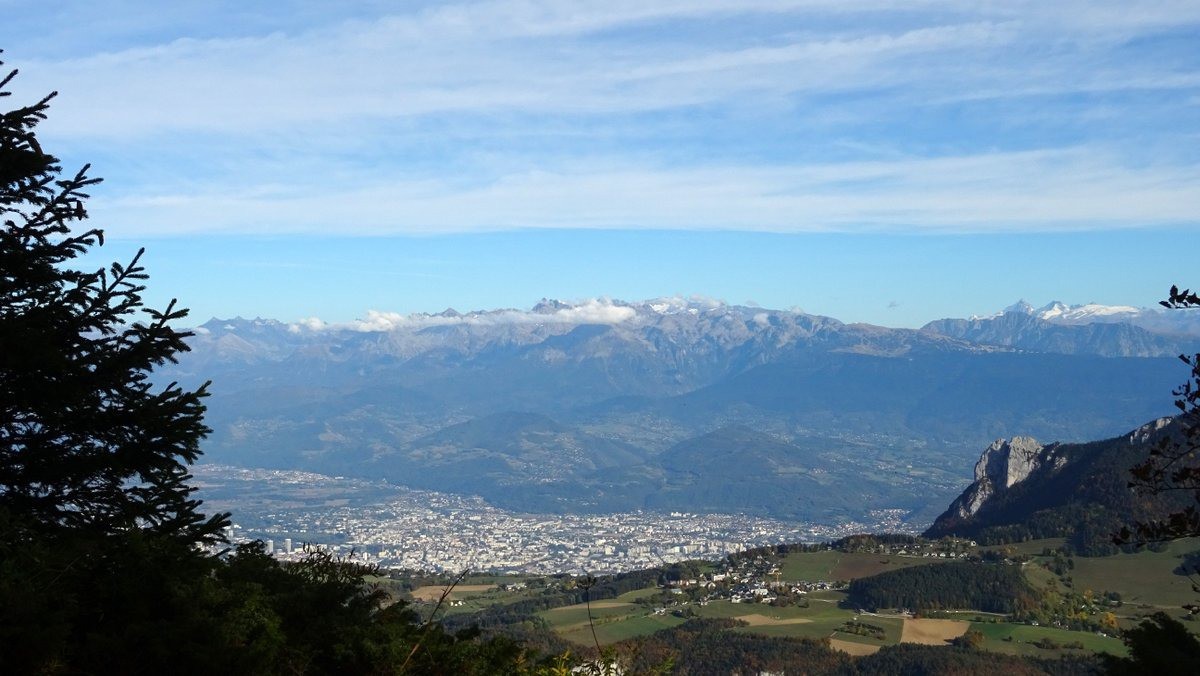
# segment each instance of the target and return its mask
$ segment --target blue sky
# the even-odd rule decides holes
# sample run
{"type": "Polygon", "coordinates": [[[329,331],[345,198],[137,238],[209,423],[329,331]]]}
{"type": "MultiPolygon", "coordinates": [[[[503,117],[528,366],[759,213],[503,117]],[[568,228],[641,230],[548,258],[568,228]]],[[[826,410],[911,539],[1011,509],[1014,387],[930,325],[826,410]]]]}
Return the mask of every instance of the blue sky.
{"type": "Polygon", "coordinates": [[[152,300],[177,296],[200,317],[242,315],[346,321],[373,309],[402,312],[530,306],[540,298],[707,296],[896,326],[913,326],[938,317],[991,312],[1016,300],[1152,305],[1172,282],[1193,286],[1200,225],[1200,7],[1195,1],[907,2],[858,0],[512,1],[470,3],[0,2],[5,60],[23,71],[13,88],[18,101],[60,90],[40,137],[70,167],[89,161],[106,181],[93,192],[91,213],[110,241],[89,265],[147,246],[152,300]]]}

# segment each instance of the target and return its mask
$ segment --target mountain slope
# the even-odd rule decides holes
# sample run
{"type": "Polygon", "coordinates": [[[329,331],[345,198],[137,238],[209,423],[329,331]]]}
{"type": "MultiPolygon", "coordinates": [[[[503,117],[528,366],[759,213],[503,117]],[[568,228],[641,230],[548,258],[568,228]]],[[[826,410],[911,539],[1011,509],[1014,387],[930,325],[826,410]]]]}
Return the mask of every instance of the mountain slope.
{"type": "Polygon", "coordinates": [[[1181,508],[1193,500],[1190,495],[1139,496],[1127,487],[1130,468],[1145,458],[1162,435],[1178,434],[1178,423],[1164,417],[1119,437],[1093,443],[1041,445],[1028,436],[997,440],[985,450],[975,468],[975,480],[926,531],[928,537],[951,535],[975,538],[987,543],[1019,541],[1035,538],[1067,536],[1080,554],[1101,554],[1114,552],[1111,535],[1130,522],[1181,508]]]}
{"type": "Polygon", "coordinates": [[[1157,334],[1130,323],[1103,322],[1081,323],[1061,323],[1049,320],[1037,313],[1006,312],[999,316],[984,318],[937,320],[923,326],[923,331],[976,343],[1014,348],[1023,350],[1064,354],[1081,354],[1111,357],[1151,357],[1172,356],[1186,350],[1188,344],[1195,344],[1195,340],[1185,337],[1157,334]]]}
{"type": "Polygon", "coordinates": [[[875,327],[788,311],[670,299],[644,302],[594,301],[572,304],[546,301],[531,309],[407,316],[373,312],[361,321],[337,327],[312,320],[291,325],[267,320],[215,320],[198,327],[188,355],[155,375],[187,384],[212,378],[208,420],[214,430],[203,449],[212,462],[384,478],[424,488],[476,493],[512,509],[567,512],[659,508],[856,518],[876,509],[901,509],[924,521],[930,499],[950,498],[971,465],[967,452],[988,439],[1022,433],[1072,440],[1113,434],[1168,410],[1178,371],[1175,359],[1038,353],[980,344],[927,331],[875,327]],[[773,467],[760,450],[775,458],[799,451],[806,459],[797,466],[824,468],[828,475],[747,470],[756,463],[773,467]],[[755,459],[753,463],[717,462],[725,451],[755,459]],[[690,446],[716,455],[692,452],[689,470],[678,459],[690,446]]]}

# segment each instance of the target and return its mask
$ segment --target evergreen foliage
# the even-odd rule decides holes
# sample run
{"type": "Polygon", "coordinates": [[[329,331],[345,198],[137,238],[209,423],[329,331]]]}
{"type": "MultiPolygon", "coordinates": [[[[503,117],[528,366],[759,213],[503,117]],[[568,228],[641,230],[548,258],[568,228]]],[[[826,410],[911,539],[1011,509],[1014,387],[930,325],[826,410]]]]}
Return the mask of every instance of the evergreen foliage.
{"type": "MultiPolygon", "coordinates": [[[[317,550],[300,561],[282,564],[264,552],[261,543],[242,545],[226,555],[212,554],[229,519],[227,514],[203,516],[186,468],[200,455],[206,385],[194,390],[153,383],[152,371],[187,350],[187,334],[170,325],[187,315],[172,302],[162,312],[143,307],[144,274],[140,252],[128,264],[92,271],[73,269],[72,261],[104,240],[100,229],[72,230],[86,218],[86,190],[100,181],[83,171],[64,176],[57,159],[43,151],[34,133],[54,94],[0,115],[0,444],[0,674],[202,673],[253,674],[399,673],[524,674],[562,672],[565,662],[538,664],[520,644],[501,638],[480,641],[472,630],[451,634],[363,583],[371,569],[317,550]]],[[[0,98],[15,74],[0,79],[0,98]]]]}
{"type": "MultiPolygon", "coordinates": [[[[1179,411],[1179,431],[1175,434],[1161,438],[1145,459],[1130,470],[1132,478],[1128,485],[1143,494],[1156,495],[1180,493],[1192,499],[1186,507],[1158,517],[1137,522],[1132,530],[1125,528],[1115,537],[1119,541],[1131,541],[1141,544],[1200,535],[1200,413],[1200,353],[1191,355],[1181,354],[1178,358],[1190,368],[1189,379],[1174,390],[1176,407],[1179,411]]],[[[1181,291],[1174,285],[1170,291],[1169,298],[1161,303],[1165,308],[1181,310],[1200,308],[1200,296],[1186,289],[1181,291]]]]}
{"type": "Polygon", "coordinates": [[[856,661],[854,673],[875,676],[911,676],[928,674],[989,675],[995,674],[1020,675],[1050,674],[1060,676],[1082,676],[1103,673],[1099,660],[1092,657],[1063,658],[1055,660],[1022,658],[960,647],[946,647],[911,644],[899,644],[883,648],[873,655],[866,656],[856,661]]]}
{"type": "Polygon", "coordinates": [[[1037,593],[1024,578],[1018,566],[957,562],[941,564],[917,566],[883,572],[877,575],[852,581],[848,590],[848,602],[872,611],[882,608],[904,608],[912,610],[937,609],[974,609],[988,612],[1009,613],[1031,609],[1037,605],[1037,593]]]}
{"type": "Polygon", "coordinates": [[[1127,658],[1107,657],[1106,661],[1109,674],[1157,674],[1162,676],[1194,674],[1200,661],[1200,641],[1181,623],[1160,611],[1136,627],[1125,631],[1125,640],[1131,652],[1127,658]]]}
{"type": "Polygon", "coordinates": [[[742,623],[731,619],[692,619],[677,627],[660,631],[648,637],[627,642],[623,648],[634,655],[631,666],[636,671],[643,671],[674,656],[674,674],[793,673],[828,674],[853,673],[853,661],[846,654],[833,650],[824,642],[805,639],[769,637],[731,631],[742,623]]]}
{"type": "MultiPolygon", "coordinates": [[[[169,323],[187,316],[172,303],[163,311],[144,308],[140,296],[146,276],[138,255],[128,264],[113,263],[109,270],[81,271],[68,267],[73,259],[104,240],[98,228],[73,235],[72,227],[86,218],[85,190],[100,181],[87,176],[87,167],[65,178],[57,159],[41,150],[34,129],[44,118],[53,93],[37,102],[0,115],[0,282],[0,508],[31,533],[47,534],[59,529],[83,530],[98,536],[140,530],[208,544],[217,540],[227,515],[203,518],[188,486],[186,466],[199,456],[199,440],[209,431],[202,422],[204,387],[188,392],[172,384],[157,389],[150,381],[150,371],[188,349],[183,340],[191,334],[175,330],[169,323]]],[[[17,73],[13,70],[0,83],[0,97],[9,95],[3,89],[17,73]]]]}

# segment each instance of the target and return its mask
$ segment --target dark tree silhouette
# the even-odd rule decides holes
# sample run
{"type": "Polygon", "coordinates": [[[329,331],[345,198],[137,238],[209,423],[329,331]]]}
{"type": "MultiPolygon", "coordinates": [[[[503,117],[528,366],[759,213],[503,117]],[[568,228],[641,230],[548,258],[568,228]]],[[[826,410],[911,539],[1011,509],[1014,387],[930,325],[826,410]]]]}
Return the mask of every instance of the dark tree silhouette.
{"type": "MultiPolygon", "coordinates": [[[[141,250],[129,264],[92,271],[71,269],[71,260],[104,241],[99,228],[72,235],[72,227],[87,218],[85,190],[100,180],[86,176],[88,166],[65,178],[57,159],[43,151],[34,134],[36,125],[44,119],[53,93],[37,102],[0,115],[0,282],[0,508],[35,533],[65,528],[110,533],[134,529],[206,543],[218,540],[227,515],[201,516],[185,468],[199,456],[199,442],[208,431],[202,422],[204,387],[188,392],[173,384],[156,388],[150,379],[151,370],[188,349],[183,339],[192,334],[175,330],[169,323],[187,316],[172,303],[163,312],[144,307],[140,295],[146,275],[140,264],[141,250]]],[[[0,97],[6,97],[15,69],[0,81],[0,97]]]]}
{"type": "Polygon", "coordinates": [[[1108,673],[1133,675],[1154,674],[1165,676],[1176,674],[1194,674],[1200,659],[1200,643],[1184,624],[1173,619],[1164,613],[1158,612],[1137,626],[1125,631],[1125,640],[1131,654],[1123,659],[1106,654],[1105,659],[1108,673]]]}
{"type": "MultiPolygon", "coordinates": [[[[1128,486],[1141,494],[1156,495],[1172,493],[1191,493],[1194,499],[1192,504],[1158,518],[1138,522],[1123,528],[1113,537],[1114,543],[1144,545],[1200,535],[1200,424],[1200,354],[1178,356],[1190,369],[1190,379],[1174,390],[1175,405],[1179,410],[1176,427],[1168,434],[1162,436],[1151,450],[1148,457],[1130,470],[1132,478],[1128,486]]],[[[1159,303],[1170,310],[1200,308],[1200,295],[1172,285],[1168,299],[1159,303]]],[[[1192,568],[1182,571],[1192,579],[1193,590],[1200,594],[1199,570],[1192,568]]],[[[1184,606],[1194,615],[1200,613],[1200,604],[1192,603],[1184,606]]]]}
{"type": "MultiPolygon", "coordinates": [[[[1178,358],[1190,367],[1190,379],[1173,391],[1179,411],[1177,429],[1159,439],[1145,460],[1130,470],[1132,477],[1129,487],[1140,493],[1153,495],[1180,492],[1193,494],[1194,503],[1160,518],[1139,522],[1124,528],[1113,537],[1114,543],[1142,545],[1200,535],[1200,458],[1196,455],[1200,447],[1200,354],[1184,355],[1178,358]]],[[[1127,658],[1107,657],[1108,672],[1116,674],[1194,674],[1200,657],[1200,643],[1183,624],[1160,612],[1125,633],[1125,641],[1131,652],[1127,658]]],[[[1169,309],[1200,308],[1200,295],[1172,285],[1168,299],[1159,303],[1169,309]]],[[[1200,593],[1195,569],[1188,569],[1186,560],[1183,572],[1191,577],[1193,590],[1200,593]]],[[[1200,612],[1200,605],[1193,603],[1182,606],[1194,615],[1200,612]]]]}
{"type": "MultiPolygon", "coordinates": [[[[1133,479],[1128,485],[1141,493],[1158,494],[1172,492],[1185,492],[1194,494],[1196,503],[1159,519],[1136,523],[1132,528],[1125,528],[1117,536],[1117,541],[1143,543],[1158,542],[1200,535],[1200,458],[1197,454],[1200,449],[1200,354],[1184,355],[1178,357],[1191,369],[1190,378],[1172,393],[1177,397],[1175,405],[1179,410],[1179,433],[1162,437],[1145,461],[1131,469],[1133,479]]],[[[1172,286],[1168,299],[1159,304],[1171,309],[1200,308],[1200,295],[1172,286]]]]}
{"type": "MultiPolygon", "coordinates": [[[[58,160],[42,150],[34,130],[45,117],[51,96],[0,115],[0,432],[0,674],[74,674],[145,673],[300,674],[390,673],[535,674],[546,672],[522,645],[502,638],[481,639],[476,632],[447,633],[440,625],[420,627],[407,605],[365,582],[377,569],[317,549],[299,561],[280,564],[255,541],[214,556],[202,545],[219,543],[229,515],[202,516],[186,469],[200,454],[199,443],[209,430],[203,423],[205,385],[193,391],[153,382],[152,371],[187,349],[187,333],[170,326],[187,315],[172,302],[162,312],[143,307],[141,251],[128,263],[88,272],[71,266],[80,255],[104,242],[101,230],[71,231],[87,218],[85,190],[99,182],[83,170],[64,177],[58,160]]],[[[0,79],[0,98],[5,97],[15,71],[0,79]]]]}

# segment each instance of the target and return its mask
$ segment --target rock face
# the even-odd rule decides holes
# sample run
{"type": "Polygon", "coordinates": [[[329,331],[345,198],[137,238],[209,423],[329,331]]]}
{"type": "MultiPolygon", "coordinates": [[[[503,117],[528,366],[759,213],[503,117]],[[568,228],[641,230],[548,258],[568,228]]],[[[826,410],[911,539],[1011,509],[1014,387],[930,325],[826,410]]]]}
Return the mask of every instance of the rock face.
{"type": "Polygon", "coordinates": [[[949,511],[961,519],[971,518],[993,496],[1008,489],[1024,480],[1039,468],[1048,463],[1052,465],[1060,464],[1053,451],[1057,446],[1044,447],[1031,437],[1018,436],[1008,440],[1000,439],[992,443],[983,453],[975,468],[975,480],[951,506],[949,511]]]}
{"type": "Polygon", "coordinates": [[[1176,511],[1193,504],[1192,494],[1139,495],[1128,488],[1129,468],[1143,461],[1165,436],[1177,437],[1183,433],[1177,419],[1159,418],[1115,438],[1087,443],[1056,443],[1043,446],[1027,436],[994,442],[984,452],[976,466],[975,479],[925,533],[927,537],[957,536],[977,538],[994,543],[1064,536],[1077,551],[1089,555],[1112,553],[1111,535],[1129,522],[1176,511]]]}

